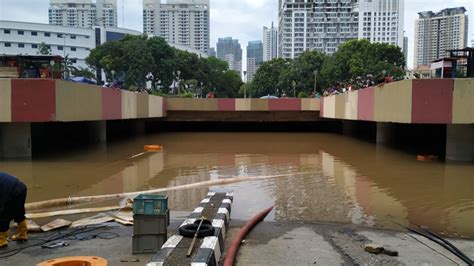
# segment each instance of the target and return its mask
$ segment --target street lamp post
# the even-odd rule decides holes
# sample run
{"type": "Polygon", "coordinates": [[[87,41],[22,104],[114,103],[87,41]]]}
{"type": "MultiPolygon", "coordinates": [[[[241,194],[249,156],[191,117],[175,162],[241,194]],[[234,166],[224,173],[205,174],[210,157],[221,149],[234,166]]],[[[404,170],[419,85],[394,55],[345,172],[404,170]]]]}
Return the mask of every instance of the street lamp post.
{"type": "MultiPolygon", "coordinates": [[[[245,100],[247,97],[246,93],[247,87],[247,86],[248,85],[244,84],[244,96],[245,100]]],[[[246,82],[246,77],[247,71],[243,71],[244,77],[244,82],[245,84],[246,82]]]]}
{"type": "Polygon", "coordinates": [[[317,80],[318,70],[315,70],[314,73],[314,95],[316,95],[317,85],[317,80]]]}

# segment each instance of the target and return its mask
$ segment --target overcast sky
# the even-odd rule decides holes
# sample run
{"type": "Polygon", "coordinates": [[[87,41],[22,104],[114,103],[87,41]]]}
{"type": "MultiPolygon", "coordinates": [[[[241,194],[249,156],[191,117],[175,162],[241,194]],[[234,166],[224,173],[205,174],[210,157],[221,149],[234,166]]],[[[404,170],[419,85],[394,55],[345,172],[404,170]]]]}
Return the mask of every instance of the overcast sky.
{"type": "MultiPolygon", "coordinates": [[[[239,39],[245,56],[245,52],[248,41],[257,40],[262,40],[262,30],[263,26],[269,26],[273,20],[277,25],[278,7],[278,0],[211,0],[211,47],[215,47],[218,38],[230,36],[239,39]]],[[[405,0],[405,28],[406,34],[409,38],[409,66],[413,65],[414,33],[414,22],[417,17],[417,13],[421,11],[438,11],[444,8],[463,6],[468,10],[468,15],[473,14],[474,8],[474,0],[405,0]]],[[[49,0],[0,0],[0,20],[9,20],[48,23],[48,12],[49,0]]],[[[142,31],[142,0],[118,0],[119,26],[142,31]],[[125,10],[125,17],[122,16],[122,10],[125,10]]],[[[470,15],[469,30],[469,40],[474,39],[474,17],[470,15]]],[[[245,59],[243,64],[246,65],[245,59]]]]}

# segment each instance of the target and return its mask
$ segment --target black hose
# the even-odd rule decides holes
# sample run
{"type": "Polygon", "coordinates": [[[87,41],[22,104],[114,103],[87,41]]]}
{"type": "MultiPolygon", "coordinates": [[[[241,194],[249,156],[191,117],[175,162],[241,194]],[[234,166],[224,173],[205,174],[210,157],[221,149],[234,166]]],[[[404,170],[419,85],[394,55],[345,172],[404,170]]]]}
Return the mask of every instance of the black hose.
{"type": "Polygon", "coordinates": [[[434,237],[435,237],[440,240],[444,243],[449,246],[454,250],[463,256],[468,260],[470,261],[470,266],[471,264],[472,266],[473,262],[469,257],[450,242],[437,234],[434,232],[430,230],[426,227],[419,227],[428,233],[430,235],[434,237]]]}
{"type": "Polygon", "coordinates": [[[465,262],[469,265],[474,265],[472,260],[468,257],[462,252],[453,245],[446,240],[437,235],[433,233],[431,233],[425,229],[422,229],[425,231],[421,231],[417,229],[409,227],[403,227],[405,228],[411,232],[412,232],[425,237],[443,247],[452,253],[465,262]]]}
{"type": "Polygon", "coordinates": [[[37,241],[39,242],[33,244],[10,250],[4,251],[5,252],[0,252],[0,259],[5,258],[11,257],[17,254],[26,249],[34,247],[41,246],[47,243],[73,236],[75,236],[81,234],[86,233],[100,229],[107,227],[105,226],[101,226],[97,227],[89,228],[85,227],[76,229],[71,232],[63,234],[57,234],[59,235],[55,237],[53,233],[49,238],[45,240],[43,239],[39,239],[39,238],[32,241],[37,241]]]}

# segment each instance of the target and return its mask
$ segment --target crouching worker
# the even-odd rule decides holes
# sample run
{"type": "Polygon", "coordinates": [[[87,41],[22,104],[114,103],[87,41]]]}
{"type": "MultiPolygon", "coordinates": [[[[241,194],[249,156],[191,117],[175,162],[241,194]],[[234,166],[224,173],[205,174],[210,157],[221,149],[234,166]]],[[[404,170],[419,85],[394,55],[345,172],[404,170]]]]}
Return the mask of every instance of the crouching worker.
{"type": "Polygon", "coordinates": [[[7,246],[7,234],[11,220],[14,220],[18,225],[18,233],[12,236],[10,240],[17,241],[27,241],[27,230],[28,232],[25,216],[25,207],[24,209],[27,193],[27,188],[21,181],[14,177],[5,173],[0,172],[0,248],[7,246]]]}

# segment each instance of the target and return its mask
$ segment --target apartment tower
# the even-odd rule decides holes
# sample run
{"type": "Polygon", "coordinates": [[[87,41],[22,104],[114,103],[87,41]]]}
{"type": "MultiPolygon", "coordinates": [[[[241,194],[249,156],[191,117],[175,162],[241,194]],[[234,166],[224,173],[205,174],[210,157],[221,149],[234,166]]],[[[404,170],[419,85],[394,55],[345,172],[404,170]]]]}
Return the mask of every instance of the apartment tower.
{"type": "Polygon", "coordinates": [[[333,53],[337,50],[338,46],[348,40],[357,39],[358,35],[358,4],[357,0],[341,0],[337,1],[323,0],[279,0],[279,27],[278,52],[280,57],[287,58],[298,58],[305,50],[315,50],[329,54],[333,53]]]}
{"type": "Polygon", "coordinates": [[[269,61],[273,59],[278,57],[278,29],[274,27],[273,21],[270,28],[264,26],[263,29],[263,61],[269,61]]]}
{"type": "Polygon", "coordinates": [[[420,12],[419,17],[415,23],[415,37],[414,66],[415,68],[421,65],[428,65],[434,60],[447,56],[447,51],[453,49],[462,49],[467,47],[468,39],[468,16],[465,14],[467,10],[463,7],[459,7],[453,8],[444,9],[437,13],[430,11],[420,12]]]}
{"type": "Polygon", "coordinates": [[[159,0],[143,0],[143,33],[164,38],[167,42],[179,45],[191,47],[204,53],[208,54],[210,46],[210,32],[209,11],[210,9],[209,0],[167,0],[164,4],[159,0]]]}
{"type": "Polygon", "coordinates": [[[96,0],[96,2],[92,2],[92,0],[50,0],[49,15],[48,13],[49,20],[49,24],[53,25],[62,26],[88,28],[94,26],[117,27],[117,0],[96,0]]]}
{"type": "Polygon", "coordinates": [[[372,42],[385,43],[398,46],[403,50],[404,44],[404,0],[360,0],[358,10],[359,14],[358,37],[360,39],[366,39],[372,42]]]}

